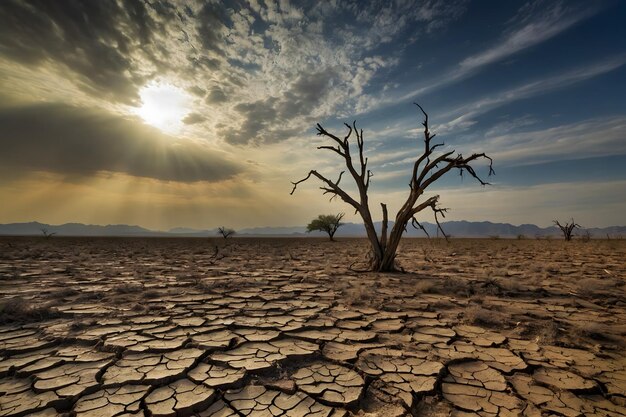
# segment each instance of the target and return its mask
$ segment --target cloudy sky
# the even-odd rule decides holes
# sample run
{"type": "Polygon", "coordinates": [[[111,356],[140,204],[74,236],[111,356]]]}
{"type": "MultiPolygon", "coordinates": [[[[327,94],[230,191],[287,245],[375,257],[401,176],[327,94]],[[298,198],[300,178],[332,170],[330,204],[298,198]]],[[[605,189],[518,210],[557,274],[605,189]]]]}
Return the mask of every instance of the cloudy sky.
{"type": "Polygon", "coordinates": [[[302,225],[318,214],[346,211],[348,220],[357,220],[346,206],[321,196],[317,183],[307,182],[291,197],[291,183],[314,168],[334,179],[342,166],[336,155],[315,149],[323,142],[314,131],[315,122],[343,135],[343,122],[356,120],[363,130],[373,176],[371,204],[374,210],[382,200],[396,210],[407,193],[411,162],[422,149],[419,114],[411,103],[417,101],[430,113],[431,129],[448,149],[465,153],[483,150],[493,157],[496,174],[487,188],[453,173],[430,191],[441,195],[442,205],[452,208],[447,219],[549,224],[553,220],[573,217],[584,226],[626,225],[626,1],[466,1],[458,0],[337,1],[253,0],[230,1],[102,0],[4,0],[0,2],[0,223],[28,221],[138,224],[159,230],[179,226],[199,228],[302,225]]]}

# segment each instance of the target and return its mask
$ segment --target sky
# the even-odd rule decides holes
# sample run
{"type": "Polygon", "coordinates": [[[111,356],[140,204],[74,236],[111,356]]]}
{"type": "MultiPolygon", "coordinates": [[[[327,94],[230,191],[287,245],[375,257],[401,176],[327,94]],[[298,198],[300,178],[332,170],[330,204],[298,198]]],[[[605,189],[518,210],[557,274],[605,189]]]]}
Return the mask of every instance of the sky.
{"type": "MultiPolygon", "coordinates": [[[[574,220],[586,228],[626,224],[626,18],[626,1],[464,1],[460,0],[334,1],[257,0],[225,1],[108,0],[98,1],[4,0],[0,2],[0,223],[38,221],[46,223],[135,224],[154,229],[304,225],[319,214],[345,212],[347,221],[360,221],[344,202],[327,199],[311,179],[291,195],[292,183],[314,169],[334,179],[342,169],[341,157],[316,147],[330,143],[315,135],[315,123],[343,137],[347,121],[363,129],[372,177],[369,202],[376,221],[382,219],[378,204],[385,201],[393,214],[406,199],[412,163],[423,151],[422,116],[412,102],[419,102],[429,114],[430,129],[444,145],[441,151],[485,152],[493,158],[495,173],[488,187],[452,172],[428,189],[423,198],[439,193],[442,206],[450,208],[446,219],[551,225],[553,219],[574,220]]],[[[478,173],[488,179],[485,164],[477,164],[478,173]]],[[[423,212],[418,219],[432,222],[431,213],[423,212]]]]}

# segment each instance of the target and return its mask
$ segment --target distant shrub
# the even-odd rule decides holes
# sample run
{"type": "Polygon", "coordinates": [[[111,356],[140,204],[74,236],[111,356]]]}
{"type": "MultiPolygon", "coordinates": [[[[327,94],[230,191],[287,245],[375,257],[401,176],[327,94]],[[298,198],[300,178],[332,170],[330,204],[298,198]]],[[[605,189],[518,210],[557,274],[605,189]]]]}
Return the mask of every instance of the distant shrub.
{"type": "Polygon", "coordinates": [[[49,305],[35,305],[21,297],[14,297],[0,301],[0,324],[16,322],[23,322],[40,321],[59,317],[60,313],[49,305]]]}
{"type": "Polygon", "coordinates": [[[579,224],[575,223],[574,219],[572,217],[571,222],[565,222],[565,224],[561,224],[558,220],[554,220],[553,223],[560,229],[563,234],[564,238],[566,241],[570,241],[572,237],[574,229],[582,227],[579,224]]]}
{"type": "Polygon", "coordinates": [[[225,240],[226,239],[234,235],[237,232],[233,229],[222,226],[218,228],[218,234],[222,236],[225,240]]]}
{"type": "Polygon", "coordinates": [[[508,323],[508,318],[505,314],[498,312],[476,305],[477,306],[472,306],[466,309],[464,316],[465,320],[470,324],[489,327],[500,327],[504,324],[508,323]]]}

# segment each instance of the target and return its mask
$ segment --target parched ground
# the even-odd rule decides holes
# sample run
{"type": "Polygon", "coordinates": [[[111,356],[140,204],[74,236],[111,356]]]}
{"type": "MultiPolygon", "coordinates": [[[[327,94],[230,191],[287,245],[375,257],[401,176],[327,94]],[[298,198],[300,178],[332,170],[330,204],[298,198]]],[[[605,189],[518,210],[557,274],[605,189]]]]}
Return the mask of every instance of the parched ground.
{"type": "Polygon", "coordinates": [[[453,240],[448,244],[439,240],[407,239],[401,246],[399,260],[407,274],[358,273],[348,268],[366,254],[366,241],[345,239],[335,243],[314,239],[90,239],[54,238],[0,238],[0,416],[333,416],[626,416],[626,241],[453,240]]]}

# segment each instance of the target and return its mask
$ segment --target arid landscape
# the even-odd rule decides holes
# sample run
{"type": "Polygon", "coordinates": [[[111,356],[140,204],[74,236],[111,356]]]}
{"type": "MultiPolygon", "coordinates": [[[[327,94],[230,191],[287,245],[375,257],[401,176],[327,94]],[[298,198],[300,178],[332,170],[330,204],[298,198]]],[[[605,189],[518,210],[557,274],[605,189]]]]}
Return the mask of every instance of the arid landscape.
{"type": "Polygon", "coordinates": [[[626,1],[606,0],[132,0],[0,0],[0,417],[626,417],[626,60],[626,1]]]}
{"type": "Polygon", "coordinates": [[[319,239],[231,239],[35,238],[0,238],[1,325],[0,330],[0,416],[373,416],[626,416],[626,243],[620,239],[591,241],[474,239],[406,239],[400,244],[398,262],[407,272],[394,274],[357,272],[368,246],[366,239],[340,239],[337,243],[319,239]]]}

